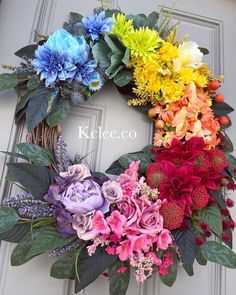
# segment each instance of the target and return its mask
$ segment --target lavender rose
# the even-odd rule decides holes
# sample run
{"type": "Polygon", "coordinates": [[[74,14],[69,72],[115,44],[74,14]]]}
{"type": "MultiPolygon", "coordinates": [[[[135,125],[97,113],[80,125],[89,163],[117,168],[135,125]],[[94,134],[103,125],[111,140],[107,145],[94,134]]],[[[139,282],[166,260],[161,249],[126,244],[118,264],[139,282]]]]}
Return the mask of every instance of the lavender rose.
{"type": "Polygon", "coordinates": [[[93,211],[85,214],[79,215],[81,214],[76,214],[73,216],[73,220],[72,225],[73,229],[76,230],[78,237],[83,240],[90,240],[94,238],[95,238],[95,236],[92,232],[93,224],[92,219],[95,214],[95,211],[93,211]]]}
{"type": "Polygon", "coordinates": [[[103,213],[109,212],[109,204],[107,200],[102,195],[100,186],[97,183],[90,179],[87,179],[82,181],[71,184],[61,195],[61,202],[69,212],[76,214],[84,214],[93,211],[100,211],[103,213]]]}
{"type": "Polygon", "coordinates": [[[91,174],[88,168],[83,164],[77,164],[68,167],[68,171],[64,172],[60,172],[60,176],[64,178],[68,177],[73,177],[74,181],[80,181],[86,178],[91,176],[91,174]]]}
{"type": "Polygon", "coordinates": [[[123,192],[121,186],[118,182],[114,181],[107,181],[103,184],[102,188],[102,192],[104,196],[108,201],[110,203],[117,203],[117,202],[122,200],[123,196],[123,192]]]}

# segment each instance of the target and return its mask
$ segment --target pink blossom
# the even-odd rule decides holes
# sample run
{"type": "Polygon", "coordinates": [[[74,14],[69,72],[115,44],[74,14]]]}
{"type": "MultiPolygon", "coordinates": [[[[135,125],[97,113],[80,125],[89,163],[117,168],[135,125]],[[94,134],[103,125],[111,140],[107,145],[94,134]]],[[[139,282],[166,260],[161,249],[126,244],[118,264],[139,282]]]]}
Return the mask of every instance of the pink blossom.
{"type": "Polygon", "coordinates": [[[100,235],[98,234],[108,235],[110,234],[110,230],[109,226],[108,226],[103,214],[101,211],[97,211],[92,220],[93,222],[93,227],[92,231],[94,235],[100,235]]]}
{"type": "Polygon", "coordinates": [[[142,235],[133,237],[132,239],[133,245],[133,251],[137,251],[135,252],[139,253],[143,251],[147,252],[150,247],[152,243],[152,242],[148,237],[147,235],[143,234],[142,235]]]}
{"type": "Polygon", "coordinates": [[[136,161],[132,161],[128,169],[126,169],[124,173],[120,175],[116,178],[116,181],[120,183],[122,187],[126,184],[126,185],[129,184],[132,188],[136,186],[136,184],[138,181],[138,173],[140,162],[141,161],[134,162],[136,161]]]}
{"type": "Polygon", "coordinates": [[[114,247],[109,246],[106,248],[106,252],[110,255],[115,255],[116,253],[116,248],[114,247]]]}
{"type": "Polygon", "coordinates": [[[149,252],[145,254],[145,257],[150,257],[153,261],[153,263],[159,266],[162,264],[162,260],[158,257],[157,256],[154,252],[149,252]]]}
{"type": "Polygon", "coordinates": [[[116,254],[119,254],[119,258],[121,261],[125,261],[129,259],[133,254],[132,247],[133,249],[132,241],[130,240],[126,240],[119,244],[121,245],[116,248],[116,254]]]}
{"type": "Polygon", "coordinates": [[[125,195],[122,200],[117,204],[120,212],[121,212],[121,214],[125,216],[127,220],[126,227],[128,227],[137,221],[137,220],[141,213],[139,206],[137,202],[134,197],[129,197],[125,195]]]}
{"type": "Polygon", "coordinates": [[[64,172],[60,172],[60,176],[64,178],[69,177],[74,177],[74,180],[79,181],[80,181],[90,176],[91,176],[91,174],[88,168],[83,164],[76,164],[68,167],[68,171],[64,172]]]}
{"type": "Polygon", "coordinates": [[[117,273],[123,273],[127,271],[128,269],[128,267],[124,266],[119,266],[121,267],[117,268],[117,273]]]}
{"type": "Polygon", "coordinates": [[[108,224],[113,232],[117,235],[119,236],[123,234],[124,231],[123,226],[125,225],[126,221],[126,217],[119,212],[119,211],[116,210],[112,212],[110,216],[106,219],[108,224]]]}
{"type": "Polygon", "coordinates": [[[161,266],[160,264],[159,271],[158,269],[159,274],[164,275],[168,275],[168,267],[166,267],[166,266],[162,264],[161,266]]]}
{"type": "Polygon", "coordinates": [[[157,237],[156,242],[159,249],[166,250],[168,248],[169,244],[173,243],[172,242],[172,238],[171,238],[169,230],[165,229],[163,229],[159,235],[157,237]]]}

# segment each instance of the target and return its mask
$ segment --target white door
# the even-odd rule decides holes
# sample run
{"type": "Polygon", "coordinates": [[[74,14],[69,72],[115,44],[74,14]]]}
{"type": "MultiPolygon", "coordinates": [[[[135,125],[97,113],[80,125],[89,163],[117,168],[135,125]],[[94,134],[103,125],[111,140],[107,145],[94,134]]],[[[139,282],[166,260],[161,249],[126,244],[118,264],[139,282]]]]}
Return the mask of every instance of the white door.
{"type": "MultiPolygon", "coordinates": [[[[143,120],[140,114],[127,106],[125,101],[112,85],[107,85],[102,91],[93,96],[89,103],[73,108],[70,116],[63,125],[63,135],[69,145],[71,155],[76,153],[85,154],[91,151],[96,150],[88,159],[92,167],[103,172],[119,156],[127,152],[135,151],[140,149],[151,141],[151,126],[143,120]],[[123,130],[134,130],[138,133],[135,139],[112,139],[90,140],[83,138],[79,138],[78,126],[88,126],[89,131],[101,127],[102,129],[122,131],[123,130]]],[[[224,74],[226,78],[222,89],[228,102],[235,107],[235,84],[236,62],[235,55],[236,41],[235,37],[236,33],[235,19],[236,15],[236,0],[179,0],[174,11],[174,19],[181,20],[180,35],[189,33],[190,38],[198,42],[200,46],[210,49],[210,55],[206,58],[213,70],[215,75],[224,74]]],[[[99,1],[88,0],[0,0],[0,63],[17,64],[19,60],[12,54],[18,49],[29,43],[34,41],[34,30],[45,35],[60,27],[70,11],[76,11],[84,15],[90,15],[94,7],[98,6],[99,1]]],[[[60,281],[49,277],[49,272],[53,259],[43,256],[38,257],[32,261],[20,267],[10,267],[9,258],[13,245],[2,242],[0,249],[0,295],[73,295],[73,283],[66,281],[60,281]]],[[[161,284],[158,279],[154,278],[148,281],[146,285],[139,287],[133,277],[127,294],[194,295],[234,295],[236,287],[235,272],[209,263],[208,267],[194,266],[195,275],[190,279],[180,268],[176,283],[171,289],[161,284]]],[[[13,118],[17,97],[14,91],[0,94],[0,150],[11,150],[15,143],[25,140],[23,126],[14,127],[13,118]]],[[[159,8],[163,4],[169,8],[174,1],[166,0],[107,0],[106,2],[114,7],[119,7],[127,13],[148,13],[159,8]]],[[[108,294],[108,285],[105,278],[100,277],[97,281],[86,289],[83,294],[91,295],[96,294],[108,294]]],[[[6,172],[4,155],[0,155],[1,189],[1,195],[10,193],[10,188],[5,184],[4,177],[6,172]]],[[[235,127],[231,127],[230,134],[236,146],[236,138],[233,138],[233,131],[235,127]]],[[[235,112],[231,117],[234,125],[236,122],[236,117],[235,112]]],[[[234,243],[236,251],[236,240],[234,236],[234,243]]],[[[234,214],[236,219],[236,208],[234,214]]]]}

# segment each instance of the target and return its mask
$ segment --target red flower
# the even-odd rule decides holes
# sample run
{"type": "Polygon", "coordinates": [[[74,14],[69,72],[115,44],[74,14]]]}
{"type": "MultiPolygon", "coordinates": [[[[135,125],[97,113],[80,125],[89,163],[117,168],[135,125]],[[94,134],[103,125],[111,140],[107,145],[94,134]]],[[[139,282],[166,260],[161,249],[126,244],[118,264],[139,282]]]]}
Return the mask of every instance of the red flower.
{"type": "Polygon", "coordinates": [[[219,172],[221,171],[228,166],[228,163],[226,158],[223,152],[217,149],[212,149],[209,153],[209,158],[211,162],[211,169],[215,172],[219,172]]]}
{"type": "Polygon", "coordinates": [[[199,210],[203,208],[207,205],[209,199],[209,195],[205,187],[206,186],[201,186],[193,191],[192,196],[192,209],[195,210],[199,210]]]}
{"type": "Polygon", "coordinates": [[[183,208],[176,203],[174,202],[164,202],[160,209],[160,213],[163,217],[164,223],[164,228],[166,228],[172,230],[179,228],[183,222],[184,214],[183,208]]]}

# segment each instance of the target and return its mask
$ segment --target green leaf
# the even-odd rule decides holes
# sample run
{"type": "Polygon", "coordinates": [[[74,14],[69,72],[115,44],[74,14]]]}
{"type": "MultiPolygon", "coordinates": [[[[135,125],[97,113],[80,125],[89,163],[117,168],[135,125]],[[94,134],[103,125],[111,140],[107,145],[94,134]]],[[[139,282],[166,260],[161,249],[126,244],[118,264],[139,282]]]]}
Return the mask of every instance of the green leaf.
{"type": "Polygon", "coordinates": [[[58,232],[54,226],[46,226],[40,229],[40,231],[34,239],[32,245],[32,246],[27,255],[27,257],[33,257],[39,254],[44,252],[53,250],[58,247],[61,247],[67,244],[73,239],[74,239],[74,236],[66,239],[60,237],[58,232]]]}
{"type": "Polygon", "coordinates": [[[81,14],[73,12],[70,12],[70,20],[76,23],[80,23],[82,20],[83,16],[81,14]]]}
{"type": "Polygon", "coordinates": [[[125,53],[122,59],[122,62],[126,65],[124,66],[128,67],[130,59],[130,49],[128,48],[126,48],[125,53]]]}
{"type": "Polygon", "coordinates": [[[34,76],[27,82],[27,86],[28,90],[34,90],[39,86],[40,82],[38,76],[34,76]]]}
{"type": "Polygon", "coordinates": [[[173,234],[176,243],[179,248],[182,262],[188,271],[191,271],[195,258],[197,254],[197,248],[195,240],[195,236],[192,230],[192,229],[185,231],[181,230],[177,230],[173,232],[173,234]]]}
{"type": "Polygon", "coordinates": [[[209,50],[207,48],[199,47],[200,51],[204,54],[202,55],[206,55],[209,54],[209,50]]]}
{"type": "Polygon", "coordinates": [[[11,174],[15,177],[16,181],[22,184],[34,197],[42,199],[43,197],[47,192],[50,185],[53,181],[53,177],[56,175],[52,171],[45,167],[32,164],[28,163],[8,163],[7,166],[11,174]]]}
{"type": "Polygon", "coordinates": [[[117,255],[111,256],[113,255],[108,255],[104,248],[98,247],[95,253],[91,256],[88,255],[87,250],[86,248],[82,250],[81,254],[80,254],[78,263],[77,268],[78,268],[79,280],[76,277],[75,284],[75,293],[77,293],[81,290],[83,289],[96,279],[103,272],[117,259],[117,255]]]}
{"type": "Polygon", "coordinates": [[[118,258],[109,268],[109,294],[112,295],[125,295],[129,285],[130,277],[130,269],[128,264],[120,261],[118,258]],[[117,272],[117,269],[122,266],[127,267],[127,269],[125,272],[121,273],[117,272]]]}
{"type": "Polygon", "coordinates": [[[18,244],[14,249],[11,255],[11,265],[14,266],[18,266],[23,264],[27,262],[33,258],[33,256],[29,257],[27,255],[30,250],[35,239],[41,230],[42,229],[38,229],[33,232],[30,232],[23,237],[18,244]]]}
{"type": "Polygon", "coordinates": [[[228,135],[224,132],[224,141],[223,143],[225,147],[224,150],[224,152],[229,153],[233,152],[234,150],[233,144],[231,140],[228,135]]]}
{"type": "Polygon", "coordinates": [[[224,102],[216,103],[213,102],[212,106],[211,107],[213,111],[216,118],[223,116],[225,116],[234,111],[234,110],[231,106],[224,102]]]}
{"type": "Polygon", "coordinates": [[[75,252],[69,253],[66,254],[52,265],[50,273],[51,276],[57,279],[74,279],[75,277],[75,266],[76,250],[75,252]]]}
{"type": "Polygon", "coordinates": [[[111,164],[111,165],[105,172],[109,174],[118,175],[124,172],[125,170],[120,164],[118,161],[116,161],[111,164]]]}
{"type": "Polygon", "coordinates": [[[15,73],[10,73],[12,74],[6,73],[2,73],[4,74],[0,74],[0,91],[11,89],[16,87],[19,82],[18,77],[17,79],[17,74],[15,73]]]}
{"type": "Polygon", "coordinates": [[[168,268],[168,274],[166,275],[159,275],[162,282],[169,287],[171,287],[174,283],[176,281],[177,275],[177,259],[176,255],[173,255],[173,265],[170,265],[168,268]]]}
{"type": "Polygon", "coordinates": [[[20,240],[30,231],[31,225],[30,223],[26,223],[22,224],[15,224],[11,229],[6,232],[0,234],[0,240],[3,240],[9,242],[15,243],[19,243],[20,240]]]}
{"type": "Polygon", "coordinates": [[[201,251],[204,258],[209,261],[214,262],[226,267],[235,269],[236,267],[236,255],[232,250],[225,246],[217,242],[213,241],[206,241],[201,247],[201,251]]]}
{"type": "Polygon", "coordinates": [[[147,19],[146,15],[142,14],[139,14],[135,15],[131,14],[127,16],[127,19],[133,19],[133,26],[135,29],[139,29],[141,27],[146,27],[147,25],[147,19]]]}
{"type": "Polygon", "coordinates": [[[55,108],[54,102],[55,102],[57,97],[57,93],[54,89],[42,87],[38,87],[32,94],[29,101],[26,111],[26,120],[28,128],[28,131],[31,132],[42,120],[46,118],[51,111],[55,108]]]}
{"type": "Polygon", "coordinates": [[[106,69],[110,67],[111,63],[110,58],[109,60],[109,55],[111,51],[109,47],[106,42],[102,39],[94,45],[92,49],[92,52],[94,57],[99,64],[99,65],[102,69],[106,69]]]}
{"type": "Polygon", "coordinates": [[[71,105],[69,101],[67,100],[60,100],[58,105],[57,105],[55,109],[46,119],[46,120],[48,124],[51,128],[61,124],[64,120],[69,114],[71,110],[71,105]]]}
{"type": "Polygon", "coordinates": [[[198,248],[198,252],[196,258],[196,259],[199,264],[204,266],[207,265],[207,261],[203,256],[201,252],[201,248],[199,246],[198,248]]]}
{"type": "Polygon", "coordinates": [[[123,55],[121,52],[117,52],[111,56],[111,64],[109,68],[105,71],[105,73],[109,78],[110,79],[114,78],[120,70],[121,70],[125,67],[122,65],[122,61],[123,55]]]}
{"type": "Polygon", "coordinates": [[[15,52],[15,55],[23,59],[34,59],[35,55],[35,52],[38,46],[39,45],[28,45],[15,52]]]}
{"type": "Polygon", "coordinates": [[[28,159],[29,158],[24,155],[19,153],[11,152],[0,151],[0,152],[10,156],[12,157],[19,158],[23,159],[28,160],[28,159]]]}
{"type": "Polygon", "coordinates": [[[228,153],[226,153],[226,157],[228,162],[229,167],[228,168],[230,173],[234,180],[236,180],[236,158],[232,155],[228,153]]]}
{"type": "Polygon", "coordinates": [[[21,97],[18,103],[17,102],[16,111],[16,116],[18,112],[25,108],[25,107],[30,99],[30,93],[25,94],[27,95],[21,96],[21,97]]]}
{"type": "Polygon", "coordinates": [[[116,35],[108,34],[110,35],[106,34],[104,38],[107,44],[110,48],[111,49],[113,54],[118,53],[122,53],[123,51],[123,56],[126,50],[126,48],[116,35]]]}
{"type": "Polygon", "coordinates": [[[10,230],[18,221],[20,217],[17,214],[15,210],[9,207],[0,207],[0,233],[6,232],[10,230]]]}
{"type": "Polygon", "coordinates": [[[209,224],[210,228],[217,236],[221,237],[222,235],[222,218],[221,213],[219,207],[215,204],[214,203],[213,205],[206,207],[199,211],[199,216],[201,220],[202,221],[208,224],[209,224]]]}
{"type": "Polygon", "coordinates": [[[121,87],[127,85],[133,78],[133,73],[131,71],[127,70],[123,70],[121,71],[114,77],[114,81],[117,86],[121,87]]]}
{"type": "Polygon", "coordinates": [[[42,166],[50,166],[52,161],[52,156],[49,151],[49,150],[43,148],[37,145],[28,143],[19,143],[21,144],[17,144],[17,148],[18,148],[20,152],[33,162],[34,164],[42,166]]]}
{"type": "Polygon", "coordinates": [[[135,152],[137,153],[132,153],[126,154],[122,156],[118,159],[118,161],[123,168],[127,169],[133,160],[134,161],[141,161],[140,164],[139,172],[142,173],[144,173],[146,170],[148,165],[151,161],[150,157],[142,152],[135,152]]]}
{"type": "Polygon", "coordinates": [[[159,18],[159,14],[157,12],[153,11],[147,18],[147,23],[146,25],[151,29],[155,27],[159,18]]]}

